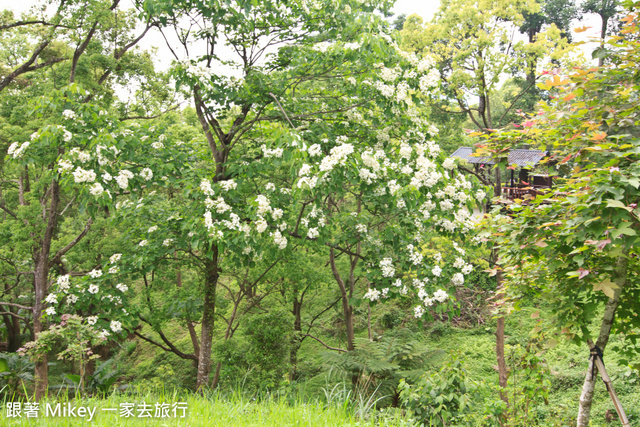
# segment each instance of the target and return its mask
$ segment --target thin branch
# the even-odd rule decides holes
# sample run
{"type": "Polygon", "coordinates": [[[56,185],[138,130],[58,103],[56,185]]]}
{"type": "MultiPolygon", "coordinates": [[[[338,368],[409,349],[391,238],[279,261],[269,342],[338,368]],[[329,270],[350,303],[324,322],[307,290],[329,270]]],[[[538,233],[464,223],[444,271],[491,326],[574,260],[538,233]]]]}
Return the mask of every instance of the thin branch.
{"type": "Polygon", "coordinates": [[[489,186],[493,184],[487,180],[479,174],[463,166],[459,165],[458,164],[458,168],[463,171],[467,173],[471,174],[477,177],[483,184],[489,186]]]}
{"type": "Polygon", "coordinates": [[[27,310],[31,310],[34,308],[14,303],[4,302],[0,302],[0,305],[5,305],[19,308],[27,310]]]}
{"type": "Polygon", "coordinates": [[[169,112],[174,111],[178,109],[180,105],[176,105],[176,106],[170,108],[155,115],[149,116],[127,116],[123,118],[120,119],[120,121],[132,120],[136,120],[140,119],[145,120],[149,120],[154,119],[160,117],[169,112]]]}
{"type": "Polygon", "coordinates": [[[292,123],[287,114],[278,100],[274,94],[270,92],[269,95],[273,98],[280,109],[289,123],[292,128],[296,128],[295,127],[292,123]]]}
{"type": "Polygon", "coordinates": [[[26,322],[28,320],[24,318],[24,317],[12,312],[8,311],[9,312],[0,312],[0,315],[10,315],[26,322]]]}
{"type": "Polygon", "coordinates": [[[321,344],[328,349],[335,351],[342,352],[346,352],[348,351],[340,348],[331,347],[318,338],[310,334],[299,334],[302,336],[309,337],[317,341],[321,344]]]}
{"type": "Polygon", "coordinates": [[[514,99],[511,103],[510,105],[505,111],[500,118],[497,123],[497,126],[501,126],[502,120],[506,115],[514,106],[521,96],[525,94],[532,87],[535,82],[535,80],[529,84],[529,86],[522,90],[514,99]]]}
{"type": "Polygon", "coordinates": [[[58,251],[54,256],[51,261],[52,264],[60,260],[62,256],[68,252],[71,249],[87,234],[90,229],[93,220],[90,218],[87,223],[85,227],[79,235],[75,237],[72,241],[63,248],[58,251]]]}
{"type": "Polygon", "coordinates": [[[17,220],[18,218],[16,214],[7,208],[4,204],[0,204],[0,209],[2,209],[11,216],[15,219],[17,220]]]}

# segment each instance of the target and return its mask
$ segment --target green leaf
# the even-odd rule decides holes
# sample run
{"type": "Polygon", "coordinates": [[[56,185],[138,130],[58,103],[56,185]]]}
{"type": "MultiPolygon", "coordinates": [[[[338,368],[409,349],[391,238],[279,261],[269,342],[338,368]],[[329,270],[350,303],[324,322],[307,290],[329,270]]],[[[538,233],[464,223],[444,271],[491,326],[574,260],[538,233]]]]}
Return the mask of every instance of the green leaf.
{"type": "Polygon", "coordinates": [[[595,283],[593,288],[594,292],[600,291],[604,292],[607,297],[611,298],[615,297],[614,296],[614,291],[620,287],[609,279],[606,279],[596,285],[595,283]]]}

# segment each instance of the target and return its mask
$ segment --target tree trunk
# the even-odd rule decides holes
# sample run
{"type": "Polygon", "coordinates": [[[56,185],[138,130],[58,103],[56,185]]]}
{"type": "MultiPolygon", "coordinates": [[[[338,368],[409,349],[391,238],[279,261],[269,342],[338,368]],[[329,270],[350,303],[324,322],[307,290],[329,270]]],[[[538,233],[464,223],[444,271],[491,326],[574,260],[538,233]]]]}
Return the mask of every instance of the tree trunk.
{"type": "MultiPolygon", "coordinates": [[[[605,307],[599,334],[596,344],[603,353],[608,342],[611,330],[615,317],[615,312],[619,304],[620,298],[627,279],[628,261],[627,255],[629,250],[625,250],[616,261],[616,266],[613,272],[612,277],[617,287],[614,291],[613,298],[609,299],[605,307]]],[[[590,358],[589,368],[586,374],[579,402],[579,406],[577,423],[577,427],[587,427],[589,424],[590,415],[596,379],[596,375],[592,375],[595,362],[595,358],[590,358]]]]}
{"type": "MultiPolygon", "coordinates": [[[[20,320],[16,317],[11,315],[5,314],[3,318],[7,332],[7,352],[16,352],[21,346],[22,341],[20,335],[20,320]]],[[[7,311],[14,312],[14,308],[8,306],[7,311]]]]}
{"type": "MultiPolygon", "coordinates": [[[[496,336],[496,355],[498,367],[499,379],[499,384],[502,389],[500,395],[502,400],[509,406],[509,403],[506,391],[507,385],[508,375],[505,357],[504,345],[505,329],[504,317],[501,313],[497,319],[496,336]]],[[[499,269],[498,261],[498,251],[497,247],[492,247],[491,259],[495,263],[495,267],[498,271],[496,275],[496,289],[498,290],[502,288],[502,273],[499,269]]],[[[494,197],[500,197],[502,192],[501,179],[501,171],[497,165],[495,168],[495,174],[494,197]]]]}
{"type": "MultiPolygon", "coordinates": [[[[35,300],[33,310],[34,338],[37,339],[40,333],[45,330],[45,326],[42,321],[42,315],[45,303],[46,291],[46,286],[48,271],[46,267],[46,258],[41,258],[36,261],[35,276],[34,282],[35,288],[35,300]]],[[[46,396],[48,387],[48,358],[45,353],[35,364],[35,399],[38,401],[46,396]]]]}
{"type": "Polygon", "coordinates": [[[355,343],[355,335],[353,323],[353,308],[349,303],[349,296],[344,282],[340,275],[335,262],[335,252],[332,247],[330,250],[330,263],[333,275],[337,282],[340,290],[343,313],[346,331],[347,347],[347,351],[353,351],[355,348],[354,341],[355,343]]]}
{"type": "Polygon", "coordinates": [[[218,247],[212,244],[211,251],[213,254],[211,259],[205,267],[204,294],[204,302],[202,322],[201,326],[200,349],[198,365],[196,389],[201,392],[208,386],[211,367],[211,354],[215,314],[216,291],[219,274],[218,265],[218,247]]]}
{"type": "Polygon", "coordinates": [[[291,370],[289,376],[290,381],[297,380],[297,373],[298,351],[301,345],[300,336],[302,332],[301,325],[301,312],[302,304],[298,297],[298,291],[296,288],[293,293],[293,308],[292,312],[294,316],[294,332],[292,340],[290,355],[291,370]]]}

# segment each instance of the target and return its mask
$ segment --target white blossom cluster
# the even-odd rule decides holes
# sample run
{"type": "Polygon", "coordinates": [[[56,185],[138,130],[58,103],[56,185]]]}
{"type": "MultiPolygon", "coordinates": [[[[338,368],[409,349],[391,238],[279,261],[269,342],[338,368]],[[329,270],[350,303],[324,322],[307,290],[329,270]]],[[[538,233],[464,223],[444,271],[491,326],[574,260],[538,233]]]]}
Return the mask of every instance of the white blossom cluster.
{"type": "Polygon", "coordinates": [[[28,147],[29,147],[30,143],[29,141],[28,141],[21,144],[17,142],[12,143],[9,147],[8,150],[7,154],[12,156],[14,159],[21,158],[28,147]]]}

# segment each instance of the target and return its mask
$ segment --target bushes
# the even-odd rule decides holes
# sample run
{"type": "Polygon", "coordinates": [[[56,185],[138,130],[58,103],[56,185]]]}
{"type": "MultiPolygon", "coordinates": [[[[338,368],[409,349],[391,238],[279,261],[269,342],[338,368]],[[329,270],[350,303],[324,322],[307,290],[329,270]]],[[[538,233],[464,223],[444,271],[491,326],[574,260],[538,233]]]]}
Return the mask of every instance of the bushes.
{"type": "Polygon", "coordinates": [[[439,372],[434,373],[429,376],[423,376],[413,387],[402,379],[399,386],[400,394],[400,400],[403,406],[410,409],[422,426],[473,425],[464,421],[466,415],[470,415],[479,398],[478,392],[479,388],[478,383],[469,380],[460,360],[459,356],[452,356],[439,372]]]}

